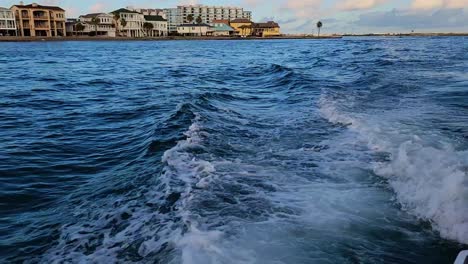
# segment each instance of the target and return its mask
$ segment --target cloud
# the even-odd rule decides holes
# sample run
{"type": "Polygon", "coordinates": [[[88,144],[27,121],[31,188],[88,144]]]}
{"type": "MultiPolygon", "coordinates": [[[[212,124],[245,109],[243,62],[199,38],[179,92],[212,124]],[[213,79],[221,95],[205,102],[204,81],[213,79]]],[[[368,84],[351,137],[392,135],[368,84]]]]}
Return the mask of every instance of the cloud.
{"type": "Polygon", "coordinates": [[[462,8],[467,8],[468,6],[468,0],[413,0],[411,7],[414,9],[420,9],[425,10],[432,9],[449,8],[447,9],[462,8]]]}
{"type": "Polygon", "coordinates": [[[386,28],[417,29],[422,29],[463,28],[467,29],[468,25],[468,15],[461,7],[456,9],[440,9],[433,12],[430,12],[422,10],[401,10],[395,9],[385,12],[373,12],[361,14],[359,18],[355,23],[356,25],[361,26],[377,28],[386,28]]]}
{"type": "Polygon", "coordinates": [[[319,13],[321,9],[322,5],[322,0],[289,0],[283,4],[282,9],[293,13],[296,17],[305,18],[309,18],[315,14],[315,15],[319,13]]]}
{"type": "Polygon", "coordinates": [[[103,3],[99,2],[96,3],[89,8],[89,10],[91,13],[95,13],[104,12],[105,6],[103,3]]]}
{"type": "MultiPolygon", "coordinates": [[[[385,0],[346,0],[338,3],[337,6],[338,9],[347,11],[364,10],[373,8],[377,6],[386,2],[388,2],[385,0]]],[[[433,0],[428,0],[431,1],[435,1],[433,0]]]]}

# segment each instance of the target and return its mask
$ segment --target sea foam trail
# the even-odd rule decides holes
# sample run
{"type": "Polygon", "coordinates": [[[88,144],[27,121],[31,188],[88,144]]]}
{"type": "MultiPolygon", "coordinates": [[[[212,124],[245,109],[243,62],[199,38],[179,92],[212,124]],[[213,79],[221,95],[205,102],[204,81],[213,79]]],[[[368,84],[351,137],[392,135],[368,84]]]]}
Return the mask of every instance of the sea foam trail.
{"type": "Polygon", "coordinates": [[[139,261],[155,259],[155,255],[161,256],[160,260],[167,263],[191,263],[190,259],[200,255],[205,256],[213,255],[218,251],[215,246],[215,242],[220,236],[222,232],[203,231],[198,228],[196,223],[193,219],[189,208],[193,195],[194,188],[205,188],[210,183],[212,175],[215,170],[213,165],[209,162],[196,157],[193,150],[203,148],[203,139],[209,135],[201,130],[200,116],[196,115],[189,129],[184,133],[185,139],[180,140],[174,147],[164,152],[161,160],[165,165],[155,184],[142,191],[143,200],[135,201],[123,196],[116,201],[114,197],[94,209],[86,205],[75,208],[77,216],[86,215],[92,217],[93,221],[84,220],[65,225],[61,228],[58,243],[45,254],[40,262],[53,263],[107,263],[119,263],[132,244],[138,245],[133,251],[139,261]],[[159,204],[157,208],[149,205],[159,204]]]}
{"type": "Polygon", "coordinates": [[[417,132],[404,129],[398,123],[385,122],[385,118],[374,119],[372,116],[354,115],[342,112],[337,106],[337,102],[323,95],[319,101],[320,113],[331,123],[344,125],[355,134],[354,140],[366,143],[370,149],[390,154],[390,161],[376,162],[374,168],[375,173],[386,178],[395,192],[397,200],[401,203],[403,208],[420,219],[431,222],[432,226],[445,238],[468,244],[468,151],[456,151],[451,143],[443,143],[444,139],[440,137],[439,142],[431,142],[417,132]]]}

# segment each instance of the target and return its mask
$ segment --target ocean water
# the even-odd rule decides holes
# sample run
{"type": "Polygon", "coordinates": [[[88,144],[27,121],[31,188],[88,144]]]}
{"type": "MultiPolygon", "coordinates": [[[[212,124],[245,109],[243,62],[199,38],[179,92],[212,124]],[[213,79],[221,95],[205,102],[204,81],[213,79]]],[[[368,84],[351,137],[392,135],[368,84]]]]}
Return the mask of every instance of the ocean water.
{"type": "Polygon", "coordinates": [[[68,42],[0,43],[0,263],[345,263],[451,263],[459,251],[468,246],[468,38],[351,38],[324,40],[115,42],[68,42]]]}

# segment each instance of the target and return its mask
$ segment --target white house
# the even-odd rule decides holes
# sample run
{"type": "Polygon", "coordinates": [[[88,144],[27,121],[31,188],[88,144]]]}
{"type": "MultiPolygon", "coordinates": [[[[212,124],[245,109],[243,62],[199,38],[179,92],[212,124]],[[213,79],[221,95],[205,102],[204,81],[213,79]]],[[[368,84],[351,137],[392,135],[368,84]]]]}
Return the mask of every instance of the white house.
{"type": "Polygon", "coordinates": [[[179,35],[188,36],[204,36],[211,35],[213,31],[212,30],[210,25],[206,24],[182,24],[178,26],[177,27],[177,32],[179,35]]]}
{"type": "Polygon", "coordinates": [[[17,30],[15,18],[14,13],[9,9],[4,8],[0,7],[0,36],[7,36],[5,35],[16,36],[17,34],[17,30]]]}
{"type": "Polygon", "coordinates": [[[114,15],[116,15],[120,18],[116,21],[116,25],[119,33],[123,36],[136,38],[140,37],[144,37],[146,35],[143,28],[143,24],[145,23],[144,15],[140,13],[123,8],[111,12],[114,15]]]}
{"type": "Polygon", "coordinates": [[[167,36],[168,34],[168,24],[166,19],[165,19],[161,16],[152,16],[146,15],[145,17],[144,15],[145,23],[150,23],[154,26],[153,27],[149,32],[146,32],[146,28],[145,31],[146,35],[149,37],[156,37],[167,36]]]}
{"type": "Polygon", "coordinates": [[[97,36],[116,37],[116,32],[113,15],[109,14],[101,13],[93,13],[91,14],[83,15],[79,17],[79,22],[84,26],[84,30],[80,33],[89,34],[97,31],[97,36]],[[94,24],[95,19],[98,25],[94,24]]]}

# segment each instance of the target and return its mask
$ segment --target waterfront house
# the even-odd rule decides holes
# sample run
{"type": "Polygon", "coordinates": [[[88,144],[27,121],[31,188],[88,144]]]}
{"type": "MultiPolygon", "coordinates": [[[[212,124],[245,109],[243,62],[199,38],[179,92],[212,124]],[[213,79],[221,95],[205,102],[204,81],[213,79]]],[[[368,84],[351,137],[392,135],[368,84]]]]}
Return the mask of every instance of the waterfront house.
{"type": "Polygon", "coordinates": [[[130,10],[122,8],[112,12],[113,16],[117,15],[119,17],[117,21],[115,21],[116,27],[121,36],[137,38],[146,36],[143,27],[144,21],[145,23],[144,15],[135,11],[130,10]]]}
{"type": "Polygon", "coordinates": [[[231,20],[241,18],[250,20],[252,15],[251,11],[246,11],[242,8],[237,7],[221,6],[192,5],[191,5],[181,5],[175,8],[164,9],[165,14],[168,21],[168,27],[169,33],[174,33],[178,31],[176,27],[182,24],[192,23],[194,21],[189,21],[188,17],[191,15],[194,19],[201,18],[202,23],[211,24],[215,20],[231,20]]]}
{"type": "Polygon", "coordinates": [[[281,36],[280,30],[280,28],[279,24],[273,21],[269,21],[265,23],[254,23],[253,26],[253,30],[252,35],[262,37],[281,36]]]}
{"type": "Polygon", "coordinates": [[[9,9],[1,7],[0,8],[0,36],[16,36],[17,34],[17,30],[14,12],[9,9]]]}
{"type": "Polygon", "coordinates": [[[145,15],[144,18],[146,23],[150,23],[154,26],[153,27],[148,33],[145,29],[145,32],[148,37],[156,37],[167,36],[168,34],[168,25],[167,20],[162,17],[163,16],[155,15],[145,15]]]}
{"type": "Polygon", "coordinates": [[[34,37],[38,36],[43,37],[49,37],[66,36],[65,17],[65,10],[56,6],[44,6],[35,3],[27,5],[14,5],[10,8],[14,13],[18,30],[18,35],[25,37],[34,37]]]}
{"type": "Polygon", "coordinates": [[[186,36],[203,36],[212,35],[213,32],[211,26],[207,24],[182,24],[177,27],[177,32],[179,35],[186,36]]]}
{"type": "Polygon", "coordinates": [[[251,20],[242,18],[243,19],[235,19],[230,21],[230,26],[235,30],[235,34],[241,36],[248,36],[252,35],[252,28],[253,24],[251,20]]]}
{"type": "Polygon", "coordinates": [[[211,24],[213,32],[213,36],[230,36],[234,34],[235,30],[231,27],[229,25],[229,20],[214,20],[211,24]]]}
{"type": "Polygon", "coordinates": [[[116,32],[113,15],[104,13],[92,13],[90,14],[83,15],[79,17],[79,23],[84,26],[82,32],[78,32],[86,35],[94,35],[106,37],[116,37],[116,32]]]}

